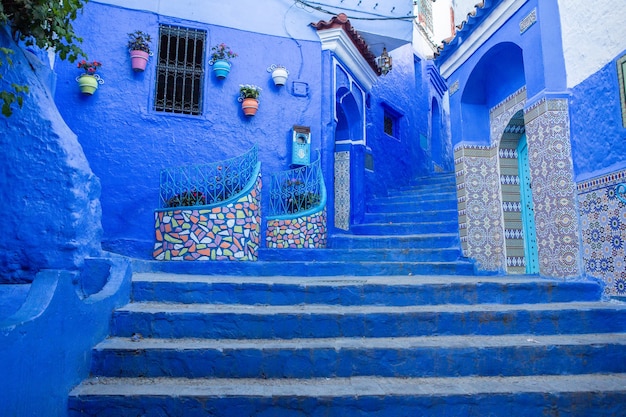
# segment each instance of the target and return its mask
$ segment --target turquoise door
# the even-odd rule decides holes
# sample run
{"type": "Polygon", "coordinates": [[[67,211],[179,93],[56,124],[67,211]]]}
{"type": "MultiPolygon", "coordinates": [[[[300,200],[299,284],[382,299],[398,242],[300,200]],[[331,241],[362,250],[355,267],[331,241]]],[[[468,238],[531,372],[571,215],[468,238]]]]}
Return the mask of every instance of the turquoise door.
{"type": "Polygon", "coordinates": [[[525,133],[520,139],[518,150],[518,165],[520,181],[520,191],[522,208],[522,219],[524,235],[524,251],[526,262],[526,273],[531,274],[539,273],[539,265],[533,203],[532,196],[532,187],[529,166],[528,150],[526,137],[525,133]]]}

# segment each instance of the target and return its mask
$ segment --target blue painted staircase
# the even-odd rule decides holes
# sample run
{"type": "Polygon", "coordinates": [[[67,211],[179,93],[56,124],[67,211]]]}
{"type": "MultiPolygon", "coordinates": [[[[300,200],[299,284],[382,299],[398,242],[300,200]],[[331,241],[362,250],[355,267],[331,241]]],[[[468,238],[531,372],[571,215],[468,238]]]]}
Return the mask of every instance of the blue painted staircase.
{"type": "Polygon", "coordinates": [[[347,253],[343,269],[333,266],[317,269],[327,258],[308,259],[306,251],[295,252],[293,263],[278,270],[276,264],[285,263],[274,252],[268,253],[267,274],[186,274],[155,271],[134,273],[131,303],[113,312],[110,337],[93,348],[92,375],[71,392],[68,402],[69,416],[174,416],[283,417],[306,416],[491,416],[624,416],[626,411],[626,305],[601,300],[602,287],[591,281],[558,281],[529,276],[467,276],[450,267],[454,274],[428,273],[418,264],[399,269],[403,274],[386,274],[376,263],[404,264],[408,258],[424,264],[463,263],[441,217],[457,219],[454,208],[444,216],[430,215],[426,203],[407,202],[396,196],[371,203],[365,224],[342,236],[330,251],[347,253]],[[416,233],[411,225],[399,236],[405,217],[393,214],[403,210],[442,229],[416,233]],[[298,262],[308,266],[306,275],[287,273],[298,262]],[[431,235],[431,245],[418,246],[424,235],[431,235]],[[438,236],[449,241],[439,247],[438,236]],[[399,205],[387,213],[390,203],[399,205]]]}

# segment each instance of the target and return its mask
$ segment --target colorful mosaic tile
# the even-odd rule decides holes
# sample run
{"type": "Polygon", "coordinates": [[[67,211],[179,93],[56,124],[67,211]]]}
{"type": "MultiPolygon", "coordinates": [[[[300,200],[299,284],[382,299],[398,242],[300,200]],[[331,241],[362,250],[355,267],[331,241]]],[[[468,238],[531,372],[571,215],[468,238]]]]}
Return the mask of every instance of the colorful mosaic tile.
{"type": "Polygon", "coordinates": [[[617,198],[615,188],[626,179],[626,169],[586,181],[577,185],[579,200],[579,205],[582,234],[583,263],[586,274],[602,280],[606,285],[604,290],[606,295],[624,297],[626,292],[626,205],[617,198]]]}
{"type": "Polygon", "coordinates": [[[249,194],[243,196],[236,201],[223,206],[204,209],[200,208],[182,208],[167,210],[159,210],[155,212],[155,243],[153,253],[154,260],[183,260],[196,261],[219,260],[242,260],[256,261],[260,239],[260,201],[261,179],[260,173],[256,184],[249,194]]]}
{"type": "Polygon", "coordinates": [[[327,241],[327,221],[326,208],[321,211],[314,214],[293,219],[270,220],[267,222],[266,239],[266,246],[269,248],[325,248],[327,241]]]}

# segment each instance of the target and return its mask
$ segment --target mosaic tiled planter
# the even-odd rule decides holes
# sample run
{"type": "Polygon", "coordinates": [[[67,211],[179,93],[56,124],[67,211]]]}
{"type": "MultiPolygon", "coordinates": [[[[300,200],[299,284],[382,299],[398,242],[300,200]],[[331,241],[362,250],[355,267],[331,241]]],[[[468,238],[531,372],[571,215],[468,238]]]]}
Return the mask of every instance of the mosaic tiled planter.
{"type": "Polygon", "coordinates": [[[266,234],[266,246],[269,248],[290,248],[294,249],[307,248],[325,248],[327,241],[327,219],[326,210],[325,208],[319,212],[292,219],[276,219],[268,220],[266,234]]]}
{"type": "Polygon", "coordinates": [[[155,241],[153,256],[155,260],[174,261],[186,260],[190,261],[229,260],[254,261],[258,260],[258,250],[260,242],[260,199],[261,179],[259,175],[255,185],[249,193],[242,196],[235,201],[222,206],[212,207],[197,207],[166,209],[160,209],[155,212],[155,241]]]}

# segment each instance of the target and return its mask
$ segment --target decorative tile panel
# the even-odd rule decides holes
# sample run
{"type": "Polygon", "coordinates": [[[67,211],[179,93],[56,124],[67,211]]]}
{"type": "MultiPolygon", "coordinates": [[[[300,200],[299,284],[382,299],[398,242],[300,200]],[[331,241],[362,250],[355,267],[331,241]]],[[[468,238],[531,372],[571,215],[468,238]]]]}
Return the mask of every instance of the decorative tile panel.
{"type": "Polygon", "coordinates": [[[346,151],[335,152],[334,171],[335,223],[336,228],[349,231],[350,223],[350,152],[346,151]]]}
{"type": "Polygon", "coordinates": [[[321,211],[308,216],[304,216],[293,219],[279,219],[267,221],[266,242],[267,248],[326,248],[327,236],[326,220],[327,222],[326,207],[321,211]]]}
{"type": "Polygon", "coordinates": [[[260,202],[261,178],[260,173],[254,187],[249,194],[243,196],[236,201],[225,205],[211,208],[179,208],[168,210],[159,210],[155,212],[155,243],[153,253],[154,259],[168,261],[172,260],[179,261],[185,260],[192,261],[227,260],[254,261],[258,260],[258,249],[260,241],[260,220],[261,215],[260,202]]]}
{"type": "Polygon", "coordinates": [[[626,205],[617,198],[615,190],[617,185],[626,181],[626,170],[621,170],[585,181],[577,185],[582,235],[583,264],[587,275],[600,279],[606,284],[604,291],[606,295],[624,297],[626,292],[626,205]]]}
{"type": "Polygon", "coordinates": [[[533,189],[533,196],[540,269],[540,273],[545,276],[567,278],[581,275],[579,240],[580,233],[575,204],[576,191],[573,179],[573,166],[571,151],[568,104],[566,99],[544,99],[527,108],[524,116],[528,141],[529,160],[533,189]]]}
{"type": "Polygon", "coordinates": [[[505,269],[506,263],[504,249],[505,245],[504,226],[502,218],[502,204],[500,194],[500,181],[498,165],[498,153],[496,147],[463,145],[455,148],[455,170],[457,181],[457,202],[462,249],[465,256],[475,259],[480,270],[489,271],[501,271],[505,269]]]}

